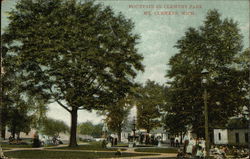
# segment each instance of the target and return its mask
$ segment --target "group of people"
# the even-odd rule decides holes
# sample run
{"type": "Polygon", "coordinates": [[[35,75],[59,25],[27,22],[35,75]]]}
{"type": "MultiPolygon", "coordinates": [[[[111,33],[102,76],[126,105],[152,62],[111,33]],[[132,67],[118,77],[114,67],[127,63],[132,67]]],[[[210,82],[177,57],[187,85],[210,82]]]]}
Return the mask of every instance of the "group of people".
{"type": "Polygon", "coordinates": [[[226,154],[229,153],[235,158],[249,159],[249,149],[245,148],[239,148],[241,147],[236,148],[234,145],[230,150],[227,146],[212,146],[211,149],[211,154],[213,154],[214,155],[216,159],[222,159],[227,158],[226,154]]]}
{"type": "MultiPolygon", "coordinates": [[[[178,158],[188,158],[192,157],[199,158],[204,158],[205,154],[205,140],[201,138],[202,139],[197,138],[195,139],[191,137],[190,139],[188,136],[185,136],[183,139],[184,144],[183,149],[178,149],[177,159],[178,158]]],[[[176,139],[175,142],[175,147],[180,147],[179,145],[179,141],[176,142],[176,139]]]]}
{"type": "MultiPolygon", "coordinates": [[[[181,159],[182,158],[194,158],[201,159],[205,158],[206,154],[205,147],[205,140],[202,138],[197,138],[195,139],[191,137],[185,136],[183,139],[184,142],[183,149],[180,149],[179,147],[178,151],[177,158],[181,159]]],[[[230,149],[226,146],[225,145],[223,146],[211,146],[210,151],[210,155],[213,155],[215,159],[223,159],[227,158],[227,154],[230,152],[234,157],[235,158],[240,158],[249,159],[249,150],[247,149],[242,149],[234,147],[230,149]]]]}

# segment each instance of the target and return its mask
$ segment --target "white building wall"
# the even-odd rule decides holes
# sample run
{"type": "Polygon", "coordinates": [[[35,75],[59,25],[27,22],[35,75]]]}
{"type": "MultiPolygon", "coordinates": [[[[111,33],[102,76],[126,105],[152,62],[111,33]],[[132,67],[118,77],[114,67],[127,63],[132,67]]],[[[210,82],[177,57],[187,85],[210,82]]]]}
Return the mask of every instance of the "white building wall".
{"type": "Polygon", "coordinates": [[[228,130],[226,129],[214,129],[214,143],[217,144],[228,144],[228,130]]]}
{"type": "Polygon", "coordinates": [[[122,132],[121,135],[121,142],[128,143],[128,139],[129,133],[127,132],[122,132]]]}

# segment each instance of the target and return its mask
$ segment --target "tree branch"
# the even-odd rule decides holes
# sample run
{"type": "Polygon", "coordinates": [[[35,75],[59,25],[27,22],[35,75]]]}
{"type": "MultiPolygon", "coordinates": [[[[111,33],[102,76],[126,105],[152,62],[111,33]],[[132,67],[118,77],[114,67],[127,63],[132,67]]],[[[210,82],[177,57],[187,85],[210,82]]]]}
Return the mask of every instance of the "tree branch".
{"type": "Polygon", "coordinates": [[[59,105],[69,112],[71,112],[71,110],[64,105],[58,100],[55,100],[59,105]]]}
{"type": "Polygon", "coordinates": [[[90,96],[94,95],[103,85],[104,82],[100,83],[96,88],[95,90],[94,88],[94,92],[89,95],[90,96]]]}
{"type": "MultiPolygon", "coordinates": [[[[90,74],[88,78],[83,81],[83,83],[88,82],[86,81],[90,80],[93,75],[94,74],[90,74]]],[[[86,73],[86,76],[84,78],[88,75],[86,73]]]]}
{"type": "Polygon", "coordinates": [[[71,110],[64,105],[57,99],[56,99],[55,95],[54,95],[52,90],[51,87],[49,88],[51,93],[52,93],[52,95],[55,99],[56,102],[62,107],[69,112],[71,112],[71,110]]]}

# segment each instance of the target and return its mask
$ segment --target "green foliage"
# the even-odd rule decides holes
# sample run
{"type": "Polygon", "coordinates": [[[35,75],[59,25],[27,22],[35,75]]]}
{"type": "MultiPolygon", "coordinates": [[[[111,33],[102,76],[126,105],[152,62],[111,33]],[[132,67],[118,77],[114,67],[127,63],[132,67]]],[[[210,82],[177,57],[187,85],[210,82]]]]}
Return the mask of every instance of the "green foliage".
{"type": "MultiPolygon", "coordinates": [[[[14,138],[16,134],[19,135],[21,131],[22,132],[28,133],[32,127],[35,128],[38,123],[37,119],[41,116],[45,117],[47,109],[46,108],[46,103],[43,103],[39,105],[38,103],[42,101],[39,97],[32,97],[27,94],[23,93],[22,92],[21,88],[19,86],[22,81],[18,76],[16,77],[9,74],[11,73],[16,74],[10,68],[12,67],[4,67],[8,70],[5,75],[4,73],[3,79],[7,80],[3,83],[5,84],[9,84],[9,86],[4,85],[3,90],[3,100],[2,105],[1,118],[3,118],[3,120],[1,120],[1,126],[5,127],[6,125],[14,138]]],[[[5,64],[9,62],[7,58],[4,62],[4,64],[5,64]]]]}
{"type": "Polygon", "coordinates": [[[247,101],[241,97],[246,96],[246,90],[242,89],[245,85],[242,81],[246,80],[241,71],[234,67],[234,61],[236,56],[239,55],[242,49],[242,38],[236,22],[231,19],[221,19],[217,10],[210,10],[205,19],[204,24],[197,29],[193,28],[189,28],[181,39],[177,42],[176,47],[180,50],[176,55],[171,58],[169,62],[170,68],[167,73],[167,77],[173,79],[169,84],[170,86],[167,94],[168,98],[168,105],[166,108],[172,115],[179,116],[176,121],[177,126],[178,125],[192,126],[193,131],[199,136],[203,136],[204,115],[203,112],[204,108],[203,99],[203,94],[204,88],[201,84],[202,77],[201,72],[205,67],[209,71],[208,84],[206,85],[208,92],[208,101],[209,123],[210,126],[222,126],[226,124],[229,117],[233,116],[239,113],[240,107],[244,106],[247,101]]]}
{"type": "Polygon", "coordinates": [[[51,118],[47,118],[43,123],[42,126],[41,130],[40,130],[42,134],[52,137],[58,137],[60,133],[65,133],[69,132],[69,128],[64,122],[60,120],[56,120],[51,118]]]}
{"type": "Polygon", "coordinates": [[[20,134],[18,133],[23,132],[28,133],[29,132],[31,127],[32,117],[28,115],[28,110],[27,106],[24,102],[20,103],[20,100],[19,100],[16,106],[12,108],[10,108],[9,113],[9,120],[7,121],[7,125],[13,137],[15,137],[15,134],[20,134]]]}
{"type": "Polygon", "coordinates": [[[181,114],[176,113],[176,114],[167,113],[164,118],[163,121],[164,122],[164,126],[165,130],[168,130],[166,131],[173,135],[177,135],[181,133],[185,133],[187,130],[187,126],[186,128],[187,122],[187,118],[180,113],[181,114]]]}
{"type": "Polygon", "coordinates": [[[30,112],[32,120],[32,124],[31,127],[36,128],[34,129],[39,130],[42,126],[42,125],[47,119],[47,118],[46,114],[48,110],[47,103],[42,99],[34,99],[30,101],[30,105],[29,106],[31,110],[30,112]]]}
{"type": "Polygon", "coordinates": [[[235,60],[236,63],[240,65],[240,67],[238,68],[242,69],[246,69],[250,70],[248,69],[250,66],[250,48],[248,48],[244,50],[235,60]]]}
{"type": "Polygon", "coordinates": [[[115,96],[124,95],[132,84],[132,82],[129,77],[134,78],[136,74],[135,69],[142,70],[143,68],[140,62],[142,57],[136,53],[135,44],[139,36],[131,34],[133,26],[132,22],[121,15],[115,16],[110,8],[105,8],[100,5],[95,5],[91,2],[80,4],[73,1],[67,2],[47,0],[39,2],[27,0],[23,0],[16,6],[17,10],[10,13],[10,23],[3,37],[9,51],[14,51],[20,72],[27,81],[23,84],[34,93],[38,92],[44,95],[49,94],[53,100],[65,100],[68,107],[74,106],[81,107],[85,109],[100,108],[111,99],[116,99],[115,96]],[[16,41],[21,45],[15,45],[16,41]],[[120,93],[116,93],[119,88],[120,93]],[[120,91],[122,86],[123,92],[120,91]]]}
{"type": "Polygon", "coordinates": [[[145,84],[145,86],[143,86],[137,91],[139,92],[138,96],[136,100],[137,110],[137,119],[138,127],[141,128],[146,129],[148,133],[149,132],[154,128],[155,128],[161,125],[160,119],[161,117],[160,110],[163,106],[165,102],[164,95],[164,87],[161,85],[152,81],[148,80],[145,84]]]}
{"type": "MultiPolygon", "coordinates": [[[[237,78],[240,78],[241,81],[243,86],[243,90],[247,91],[248,92],[248,96],[249,98],[250,87],[249,78],[250,72],[249,67],[250,69],[250,48],[246,48],[248,49],[245,49],[242,53],[238,55],[235,59],[236,68],[240,74],[241,75],[237,78]]],[[[248,109],[249,111],[249,107],[248,105],[248,109]]]]}
{"type": "Polygon", "coordinates": [[[96,125],[91,122],[92,121],[88,121],[86,122],[80,123],[78,126],[78,133],[81,134],[86,135],[90,135],[97,138],[100,137],[101,137],[102,133],[102,130],[103,124],[96,124],[96,125]]]}
{"type": "Polygon", "coordinates": [[[227,124],[227,126],[226,124],[227,128],[238,129],[243,129],[241,128],[248,129],[249,119],[243,118],[232,118],[234,119],[230,119],[227,124]]]}
{"type": "MultiPolygon", "coordinates": [[[[28,133],[32,127],[33,128],[39,129],[40,126],[43,121],[47,117],[45,117],[47,110],[44,103],[40,105],[36,103],[39,102],[39,99],[31,99],[33,98],[28,96],[29,99],[25,100],[24,98],[17,94],[14,96],[8,92],[7,95],[12,101],[13,102],[9,103],[8,104],[8,109],[4,112],[1,113],[6,113],[5,116],[7,119],[6,123],[5,123],[12,135],[13,136],[17,135],[21,132],[23,132],[28,133]]],[[[8,103],[3,102],[4,104],[8,103]]]]}
{"type": "Polygon", "coordinates": [[[16,71],[23,80],[21,88],[30,94],[36,96],[42,96],[45,101],[56,102],[70,113],[72,117],[72,121],[70,145],[76,146],[76,137],[77,111],[80,109],[90,110],[95,109],[103,110],[107,106],[115,102],[126,94],[134,84],[133,79],[136,77],[137,71],[143,71],[143,65],[141,64],[142,56],[137,53],[136,45],[139,36],[133,33],[134,26],[131,20],[127,19],[121,14],[115,15],[111,8],[100,5],[93,2],[78,2],[75,0],[70,1],[56,0],[21,0],[16,4],[16,9],[10,12],[10,22],[8,27],[3,35],[3,44],[14,63],[16,71]]]}
{"type": "Polygon", "coordinates": [[[39,127],[39,123],[38,118],[40,120],[45,117],[47,110],[47,106],[46,108],[47,102],[40,97],[42,96],[32,96],[24,92],[23,91],[22,84],[24,81],[18,71],[15,61],[17,60],[15,54],[12,52],[8,53],[8,50],[6,46],[3,46],[2,51],[3,69],[3,73],[1,76],[2,84],[2,88],[1,97],[2,97],[0,114],[1,120],[1,128],[2,126],[1,133],[2,137],[4,137],[5,128],[7,125],[9,129],[13,136],[17,135],[21,132],[25,132],[25,133],[29,132],[30,128],[35,128],[39,127]]]}
{"type": "Polygon", "coordinates": [[[132,100],[131,96],[126,95],[128,96],[124,98],[119,100],[118,102],[113,105],[109,106],[107,110],[106,111],[106,122],[109,129],[110,130],[118,134],[118,139],[120,142],[121,138],[121,134],[122,130],[126,124],[127,123],[127,119],[129,112],[131,109],[133,101],[132,100]]]}

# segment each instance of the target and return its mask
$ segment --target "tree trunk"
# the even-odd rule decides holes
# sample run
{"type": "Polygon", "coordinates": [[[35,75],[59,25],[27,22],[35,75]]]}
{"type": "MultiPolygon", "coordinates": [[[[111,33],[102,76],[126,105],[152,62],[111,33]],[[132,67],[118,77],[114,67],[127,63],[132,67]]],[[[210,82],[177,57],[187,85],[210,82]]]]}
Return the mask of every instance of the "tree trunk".
{"type": "Polygon", "coordinates": [[[14,125],[11,133],[12,137],[15,139],[16,130],[16,126],[13,124],[14,125]]]}
{"type": "Polygon", "coordinates": [[[5,136],[6,134],[5,131],[6,133],[6,128],[5,124],[2,124],[1,127],[1,138],[5,140],[5,136]]]}
{"type": "Polygon", "coordinates": [[[150,130],[147,130],[146,139],[145,144],[149,144],[149,139],[150,141],[149,136],[150,130]]]}
{"type": "Polygon", "coordinates": [[[72,111],[70,112],[71,114],[71,123],[70,138],[69,147],[76,147],[77,145],[76,137],[77,127],[77,111],[78,111],[77,107],[72,107],[72,111]]]}
{"type": "Polygon", "coordinates": [[[121,142],[121,130],[119,130],[118,133],[118,142],[121,142]]]}

